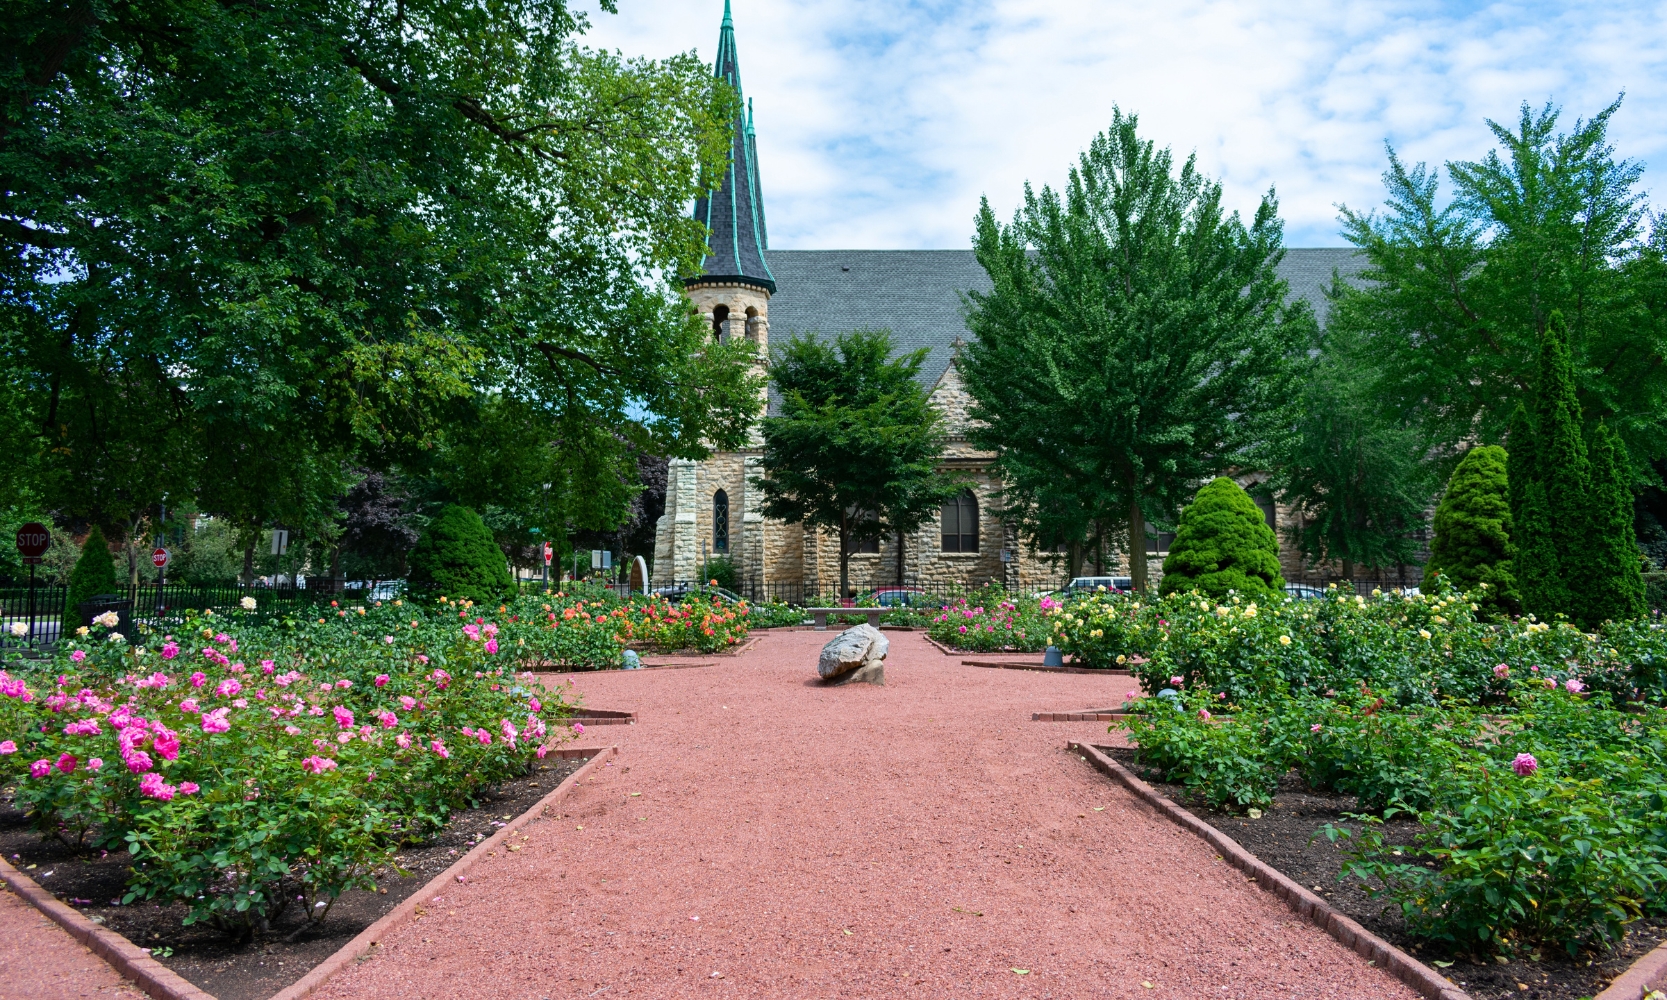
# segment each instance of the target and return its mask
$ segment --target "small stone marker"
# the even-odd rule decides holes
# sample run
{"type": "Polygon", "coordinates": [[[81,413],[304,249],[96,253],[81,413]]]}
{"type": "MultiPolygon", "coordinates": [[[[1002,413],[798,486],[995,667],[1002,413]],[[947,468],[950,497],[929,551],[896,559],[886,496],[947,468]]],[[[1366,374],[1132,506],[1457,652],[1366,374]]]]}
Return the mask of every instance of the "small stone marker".
{"type": "Polygon", "coordinates": [[[889,640],[875,627],[864,623],[842,632],[823,647],[819,658],[818,671],[825,684],[832,686],[860,682],[885,685],[884,662],[889,650],[889,640]]]}

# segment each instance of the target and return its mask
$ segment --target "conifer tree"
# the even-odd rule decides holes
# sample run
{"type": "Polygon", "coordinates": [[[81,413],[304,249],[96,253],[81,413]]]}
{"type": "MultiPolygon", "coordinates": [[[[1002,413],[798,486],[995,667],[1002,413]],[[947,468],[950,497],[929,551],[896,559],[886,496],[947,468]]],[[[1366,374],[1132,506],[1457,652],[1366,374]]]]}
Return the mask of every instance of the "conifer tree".
{"type": "Polygon", "coordinates": [[[89,532],[69,579],[65,606],[67,614],[75,614],[78,605],[96,595],[115,593],[117,588],[113,561],[106,541],[100,528],[95,525],[89,532]]]}
{"type": "Polygon", "coordinates": [[[1470,449],[1455,470],[1434,515],[1431,554],[1425,569],[1427,579],[1440,572],[1462,591],[1475,591],[1486,585],[1486,601],[1492,610],[1506,612],[1517,610],[1518,604],[1512,568],[1512,517],[1507,476],[1507,453],[1499,446],[1480,446],[1470,449]]]}
{"type": "Polygon", "coordinates": [[[1593,532],[1587,544],[1591,578],[1572,591],[1581,602],[1575,617],[1589,626],[1608,620],[1618,620],[1643,616],[1647,611],[1634,526],[1634,501],[1623,472],[1627,465],[1624,443],[1606,424],[1600,423],[1593,432],[1590,450],[1591,477],[1588,520],[1593,532]]]}
{"type": "Polygon", "coordinates": [[[1195,589],[1219,598],[1231,591],[1253,600],[1266,600],[1283,595],[1284,581],[1280,573],[1277,539],[1254,500],[1230,478],[1218,477],[1199,491],[1193,503],[1182,510],[1175,538],[1163,565],[1164,573],[1159,592],[1166,594],[1195,589]]]}
{"type": "Polygon", "coordinates": [[[1566,607],[1568,600],[1566,581],[1562,578],[1558,554],[1552,536],[1549,511],[1543,486],[1538,477],[1537,444],[1533,422],[1524,406],[1519,405],[1511,422],[1507,471],[1515,548],[1514,571],[1520,603],[1525,610],[1546,614],[1545,609],[1566,607]]]}
{"type": "Polygon", "coordinates": [[[447,504],[431,523],[408,557],[408,581],[413,591],[488,603],[513,596],[515,583],[505,556],[478,513],[454,504],[447,504]]]}

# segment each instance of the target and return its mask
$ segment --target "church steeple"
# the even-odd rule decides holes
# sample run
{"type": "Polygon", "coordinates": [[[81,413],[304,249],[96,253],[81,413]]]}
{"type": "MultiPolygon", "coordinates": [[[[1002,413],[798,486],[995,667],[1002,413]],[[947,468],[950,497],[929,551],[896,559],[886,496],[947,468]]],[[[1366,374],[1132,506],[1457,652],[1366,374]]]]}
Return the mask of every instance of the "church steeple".
{"type": "MultiPolygon", "coordinates": [[[[709,228],[709,252],[703,261],[702,274],[685,283],[690,286],[713,283],[753,285],[773,294],[776,285],[765,258],[767,236],[759,176],[751,102],[747,100],[733,123],[733,134],[729,160],[718,187],[696,202],[694,216],[709,228]]],[[[726,0],[714,72],[740,95],[742,91],[730,4],[726,0]]]]}

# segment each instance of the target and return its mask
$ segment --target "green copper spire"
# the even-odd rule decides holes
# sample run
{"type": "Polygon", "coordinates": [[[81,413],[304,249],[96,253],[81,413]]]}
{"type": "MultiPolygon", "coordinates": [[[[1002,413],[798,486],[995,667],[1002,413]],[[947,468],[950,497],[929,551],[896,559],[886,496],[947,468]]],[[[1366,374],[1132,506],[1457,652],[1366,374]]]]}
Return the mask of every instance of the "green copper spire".
{"type": "MultiPolygon", "coordinates": [[[[694,216],[709,228],[708,253],[703,261],[702,275],[689,280],[688,284],[707,282],[736,282],[758,286],[773,293],[776,284],[766,261],[767,237],[758,168],[751,100],[745,102],[732,123],[732,142],[728,165],[717,188],[696,202],[694,216]]],[[[742,87],[729,0],[725,0],[725,8],[715,66],[715,75],[723,79],[741,96],[742,87]]]]}

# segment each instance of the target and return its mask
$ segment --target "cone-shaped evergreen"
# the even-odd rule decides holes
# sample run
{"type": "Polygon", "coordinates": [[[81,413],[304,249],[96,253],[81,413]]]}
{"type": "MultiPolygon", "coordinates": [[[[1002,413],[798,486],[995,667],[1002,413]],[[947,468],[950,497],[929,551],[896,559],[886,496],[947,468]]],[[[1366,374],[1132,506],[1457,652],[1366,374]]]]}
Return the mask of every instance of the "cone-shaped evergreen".
{"type": "Polygon", "coordinates": [[[1507,468],[1512,511],[1513,569],[1519,601],[1524,610],[1546,616],[1567,605],[1568,595],[1553,537],[1544,488],[1537,476],[1537,442],[1532,421],[1523,407],[1519,405],[1511,422],[1507,468]]]}
{"type": "Polygon", "coordinates": [[[1591,573],[1590,584],[1572,588],[1579,604],[1573,617],[1588,628],[1605,621],[1641,617],[1647,611],[1634,526],[1634,501],[1624,473],[1627,466],[1625,447],[1616,434],[1601,422],[1593,433],[1590,451],[1591,485],[1588,501],[1592,535],[1588,542],[1591,573]]]}
{"type": "Polygon", "coordinates": [[[1497,445],[1472,447],[1455,470],[1434,515],[1431,554],[1424,571],[1428,578],[1439,572],[1461,590],[1474,591],[1486,584],[1487,603],[1493,611],[1508,613],[1517,609],[1511,542],[1512,517],[1507,476],[1507,453],[1497,445]]]}
{"type": "Polygon", "coordinates": [[[95,525],[88,534],[68,582],[66,600],[66,613],[73,616],[77,614],[76,606],[96,595],[117,593],[117,586],[113,561],[101,529],[95,525]]]}
{"type": "Polygon", "coordinates": [[[1557,610],[1574,615],[1573,588],[1584,587],[1589,574],[1588,555],[1594,541],[1588,496],[1592,477],[1582,427],[1582,411],[1576,395],[1562,316],[1554,312],[1543,337],[1536,403],[1536,452],[1537,478],[1543,487],[1551,531],[1550,539],[1561,572],[1552,589],[1556,594],[1543,611],[1530,605],[1528,609],[1545,617],[1557,610]]]}
{"type": "Polygon", "coordinates": [[[1163,565],[1164,575],[1160,589],[1162,594],[1195,589],[1219,598],[1233,590],[1248,599],[1267,600],[1283,596],[1284,581],[1279,570],[1277,538],[1252,498],[1232,480],[1221,476],[1199,490],[1193,503],[1182,510],[1175,537],[1163,565]]]}
{"type": "Polygon", "coordinates": [[[505,599],[514,594],[515,585],[504,554],[477,512],[457,505],[447,505],[432,522],[408,557],[408,582],[413,592],[434,594],[486,603],[505,599]]]}

